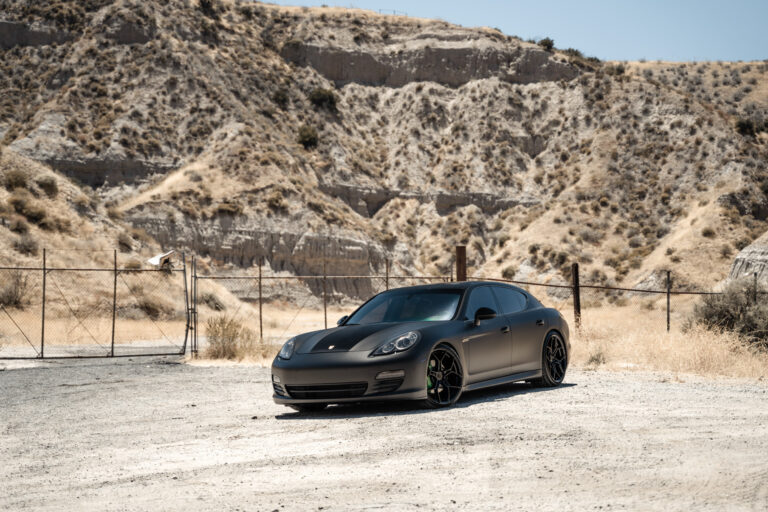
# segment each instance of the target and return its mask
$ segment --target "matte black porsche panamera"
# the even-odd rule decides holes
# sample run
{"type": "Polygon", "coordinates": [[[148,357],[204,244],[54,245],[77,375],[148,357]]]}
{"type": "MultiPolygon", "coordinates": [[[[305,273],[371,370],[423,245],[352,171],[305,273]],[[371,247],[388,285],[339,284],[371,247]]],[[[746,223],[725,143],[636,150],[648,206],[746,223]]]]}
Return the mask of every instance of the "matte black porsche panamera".
{"type": "Polygon", "coordinates": [[[564,380],[570,352],[568,325],[557,310],[545,307],[529,293],[514,286],[490,282],[463,282],[394,289],[374,296],[348,317],[342,317],[335,328],[301,334],[287,341],[272,364],[273,398],[276,403],[287,405],[301,411],[321,410],[330,403],[394,400],[419,400],[427,407],[452,406],[463,392],[518,381],[526,381],[543,386],[557,386],[564,380]]]}

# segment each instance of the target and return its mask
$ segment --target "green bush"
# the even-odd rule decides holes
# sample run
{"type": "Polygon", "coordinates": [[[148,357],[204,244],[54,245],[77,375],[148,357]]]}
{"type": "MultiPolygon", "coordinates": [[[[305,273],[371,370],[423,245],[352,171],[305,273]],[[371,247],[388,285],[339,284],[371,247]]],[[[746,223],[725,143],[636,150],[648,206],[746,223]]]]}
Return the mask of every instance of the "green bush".
{"type": "Polygon", "coordinates": [[[319,141],[317,132],[315,128],[311,126],[307,125],[303,125],[299,128],[298,137],[298,142],[306,149],[317,147],[319,141]]]}
{"type": "Polygon", "coordinates": [[[337,98],[334,92],[328,89],[316,88],[310,93],[309,98],[313,105],[319,108],[324,108],[332,112],[337,112],[337,98]]]}
{"type": "Polygon", "coordinates": [[[756,289],[753,281],[747,279],[730,283],[722,294],[708,295],[694,308],[693,321],[708,328],[721,329],[738,333],[744,336],[749,342],[768,347],[768,301],[763,289],[756,289]]]}
{"type": "Polygon", "coordinates": [[[554,42],[551,38],[547,37],[538,41],[538,45],[540,46],[547,51],[552,51],[554,48],[554,42]]]}
{"type": "Polygon", "coordinates": [[[563,52],[567,55],[571,57],[578,58],[583,58],[583,56],[582,52],[576,49],[572,48],[568,48],[563,52]]]}

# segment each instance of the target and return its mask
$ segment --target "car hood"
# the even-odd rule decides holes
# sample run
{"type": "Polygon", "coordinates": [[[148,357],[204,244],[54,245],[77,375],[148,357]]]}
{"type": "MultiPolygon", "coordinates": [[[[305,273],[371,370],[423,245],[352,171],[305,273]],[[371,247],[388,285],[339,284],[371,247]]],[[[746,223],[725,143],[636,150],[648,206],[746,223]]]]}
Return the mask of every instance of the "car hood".
{"type": "Polygon", "coordinates": [[[436,322],[409,322],[407,323],[383,323],[343,326],[321,331],[310,333],[297,339],[298,345],[296,352],[301,354],[358,351],[371,351],[386,341],[401,334],[434,324],[436,322]]]}

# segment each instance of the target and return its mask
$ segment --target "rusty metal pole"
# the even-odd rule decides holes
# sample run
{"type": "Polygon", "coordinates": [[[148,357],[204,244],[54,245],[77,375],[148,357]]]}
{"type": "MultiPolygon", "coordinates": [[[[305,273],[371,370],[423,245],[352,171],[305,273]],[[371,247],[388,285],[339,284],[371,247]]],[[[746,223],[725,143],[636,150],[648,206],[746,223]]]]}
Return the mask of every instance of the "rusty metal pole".
{"type": "Polygon", "coordinates": [[[756,306],[757,302],[757,298],[758,292],[757,294],[758,284],[758,273],[754,271],[753,276],[753,301],[756,306]]]}
{"type": "Polygon", "coordinates": [[[118,275],[117,260],[117,252],[115,249],[113,252],[113,264],[114,269],[113,290],[112,318],[111,346],[110,351],[110,357],[114,357],[115,334],[116,312],[116,304],[117,282],[118,275]]]}
{"type": "Polygon", "coordinates": [[[388,259],[385,259],[385,290],[389,290],[389,266],[390,264],[388,259]]]}
{"type": "Polygon", "coordinates": [[[189,291],[187,279],[187,275],[186,256],[184,252],[182,252],[182,263],[183,261],[182,271],[184,287],[185,311],[186,322],[185,323],[185,335],[183,345],[180,351],[181,355],[186,355],[186,352],[191,322],[190,315],[191,308],[190,306],[189,291]]]}
{"type": "Polygon", "coordinates": [[[467,269],[466,250],[466,246],[455,246],[456,256],[456,280],[460,282],[467,280],[467,269]]]}
{"type": "Polygon", "coordinates": [[[670,332],[671,324],[670,318],[671,316],[671,271],[668,270],[666,273],[666,288],[667,310],[667,332],[670,332]]]}
{"type": "Polygon", "coordinates": [[[323,298],[324,320],[324,328],[326,329],[328,328],[327,317],[327,286],[326,263],[327,262],[323,261],[323,278],[322,282],[323,288],[323,298]]]}
{"type": "Polygon", "coordinates": [[[581,329],[581,309],[580,294],[579,271],[579,267],[578,263],[572,263],[572,292],[573,296],[574,318],[577,329],[581,329]]]}
{"type": "Polygon", "coordinates": [[[259,260],[258,279],[258,294],[259,316],[259,326],[260,340],[263,344],[264,339],[263,332],[263,306],[262,283],[262,272],[263,258],[259,260]]]}
{"type": "Polygon", "coordinates": [[[43,252],[43,264],[42,271],[43,269],[42,282],[42,292],[41,321],[41,335],[40,354],[40,358],[44,358],[44,350],[45,328],[45,315],[46,293],[46,277],[47,273],[46,268],[46,250],[44,247],[43,252]]]}
{"type": "Polygon", "coordinates": [[[192,342],[192,348],[191,352],[194,358],[196,358],[198,353],[198,314],[197,309],[198,305],[197,300],[197,288],[198,284],[197,271],[197,260],[195,256],[193,256],[192,265],[192,329],[193,333],[192,342]]]}

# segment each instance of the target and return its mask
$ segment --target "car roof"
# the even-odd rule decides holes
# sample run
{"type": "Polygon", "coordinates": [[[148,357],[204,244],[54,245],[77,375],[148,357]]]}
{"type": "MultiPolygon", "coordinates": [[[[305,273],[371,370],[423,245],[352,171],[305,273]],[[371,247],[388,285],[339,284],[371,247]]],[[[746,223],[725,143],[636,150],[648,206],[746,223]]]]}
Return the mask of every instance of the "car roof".
{"type": "Polygon", "coordinates": [[[491,285],[507,287],[522,291],[519,288],[503,282],[491,281],[465,281],[463,282],[454,282],[430,284],[405,287],[393,288],[387,291],[410,290],[418,291],[423,290],[459,290],[463,291],[472,288],[485,285],[491,285]]]}

